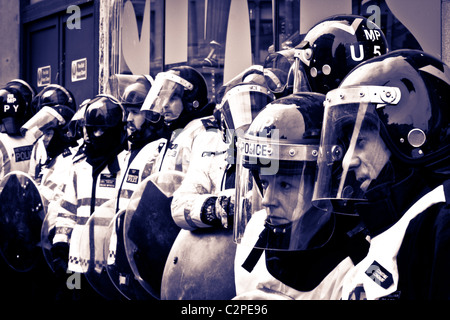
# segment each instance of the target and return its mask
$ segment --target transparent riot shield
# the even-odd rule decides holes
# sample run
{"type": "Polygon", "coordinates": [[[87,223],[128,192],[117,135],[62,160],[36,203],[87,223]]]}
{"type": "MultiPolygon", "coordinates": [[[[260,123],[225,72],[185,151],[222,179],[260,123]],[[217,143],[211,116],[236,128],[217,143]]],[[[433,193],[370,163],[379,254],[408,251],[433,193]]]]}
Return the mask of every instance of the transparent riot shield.
{"type": "Polygon", "coordinates": [[[181,230],[174,243],[168,257],[164,270],[161,287],[161,300],[229,300],[236,296],[235,282],[234,277],[234,260],[236,249],[236,245],[233,241],[233,229],[216,229],[208,228],[206,229],[199,229],[191,231],[187,230],[181,230]]]}
{"type": "Polygon", "coordinates": [[[51,252],[52,244],[53,239],[55,234],[55,229],[54,227],[55,223],[55,219],[52,219],[51,215],[47,213],[42,223],[41,230],[41,245],[43,253],[45,260],[52,271],[54,272],[55,270],[53,263],[53,256],[51,252]]]}
{"type": "Polygon", "coordinates": [[[116,214],[108,227],[108,232],[104,245],[106,261],[106,270],[112,282],[122,295],[129,300],[151,300],[155,299],[151,294],[146,291],[136,279],[126,256],[124,239],[123,235],[125,214],[127,211],[123,210],[116,214]]]}
{"type": "Polygon", "coordinates": [[[115,210],[113,204],[116,201],[111,201],[104,205],[97,208],[93,214],[89,218],[87,222],[84,226],[80,240],[79,248],[80,252],[80,264],[87,280],[94,290],[107,299],[116,300],[123,297],[113,284],[110,279],[105,268],[106,264],[105,249],[105,240],[108,236],[109,226],[114,217],[115,210]]]}
{"type": "Polygon", "coordinates": [[[124,235],[125,248],[128,260],[136,278],[143,287],[156,299],[160,299],[161,281],[166,260],[174,241],[180,230],[173,220],[170,207],[173,195],[180,185],[184,177],[183,173],[176,171],[157,172],[145,179],[133,194],[125,214],[124,235]]]}
{"type": "Polygon", "coordinates": [[[0,250],[1,254],[11,268],[17,271],[24,272],[31,270],[36,264],[41,255],[40,242],[40,233],[41,227],[45,214],[42,198],[35,183],[32,178],[23,172],[14,171],[4,176],[0,183],[0,250]]]}

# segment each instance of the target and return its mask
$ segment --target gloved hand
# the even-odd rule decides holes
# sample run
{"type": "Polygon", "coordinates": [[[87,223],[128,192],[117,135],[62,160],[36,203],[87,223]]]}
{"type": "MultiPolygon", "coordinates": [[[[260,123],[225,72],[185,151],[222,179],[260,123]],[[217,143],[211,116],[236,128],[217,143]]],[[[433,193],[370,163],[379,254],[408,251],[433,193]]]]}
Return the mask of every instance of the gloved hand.
{"type": "Polygon", "coordinates": [[[221,192],[220,192],[218,196],[211,197],[206,200],[203,205],[201,214],[201,218],[204,223],[214,226],[222,226],[223,228],[227,228],[232,225],[232,219],[234,215],[235,193],[235,189],[227,189],[221,192]]]}
{"type": "Polygon", "coordinates": [[[53,267],[55,272],[57,276],[65,276],[67,271],[68,266],[69,252],[69,244],[64,242],[58,242],[53,245],[51,249],[53,267]]]}
{"type": "Polygon", "coordinates": [[[216,216],[220,219],[221,223],[224,228],[228,228],[229,225],[232,224],[232,219],[234,215],[235,197],[235,188],[231,189],[227,189],[221,192],[218,196],[216,200],[215,206],[215,210],[216,216]]]}

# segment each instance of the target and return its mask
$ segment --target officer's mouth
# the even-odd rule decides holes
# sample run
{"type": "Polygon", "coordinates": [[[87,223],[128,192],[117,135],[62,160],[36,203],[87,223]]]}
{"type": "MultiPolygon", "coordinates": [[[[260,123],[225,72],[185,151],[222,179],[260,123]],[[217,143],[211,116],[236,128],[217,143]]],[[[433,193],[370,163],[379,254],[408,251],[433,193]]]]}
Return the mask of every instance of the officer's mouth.
{"type": "Polygon", "coordinates": [[[290,223],[291,221],[283,217],[278,216],[274,215],[269,215],[267,219],[270,224],[275,226],[280,225],[284,225],[290,223]]]}

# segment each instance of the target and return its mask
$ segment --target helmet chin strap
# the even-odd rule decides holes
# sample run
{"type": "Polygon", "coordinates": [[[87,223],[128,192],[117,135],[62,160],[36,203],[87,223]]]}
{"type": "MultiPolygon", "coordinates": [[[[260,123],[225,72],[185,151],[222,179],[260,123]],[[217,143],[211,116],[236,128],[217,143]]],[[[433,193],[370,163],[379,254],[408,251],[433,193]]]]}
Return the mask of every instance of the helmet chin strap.
{"type": "MultiPolygon", "coordinates": [[[[290,238],[292,227],[292,222],[280,225],[275,225],[271,224],[267,219],[266,221],[264,230],[260,233],[259,237],[250,253],[242,265],[242,267],[250,273],[251,273],[254,268],[259,260],[263,252],[267,249],[271,249],[271,243],[280,242],[284,242],[285,238],[290,238]]],[[[276,248],[283,248],[277,245],[276,248]]],[[[289,245],[289,242],[286,244],[289,245]]],[[[286,245],[284,246],[287,249],[286,245]]]]}

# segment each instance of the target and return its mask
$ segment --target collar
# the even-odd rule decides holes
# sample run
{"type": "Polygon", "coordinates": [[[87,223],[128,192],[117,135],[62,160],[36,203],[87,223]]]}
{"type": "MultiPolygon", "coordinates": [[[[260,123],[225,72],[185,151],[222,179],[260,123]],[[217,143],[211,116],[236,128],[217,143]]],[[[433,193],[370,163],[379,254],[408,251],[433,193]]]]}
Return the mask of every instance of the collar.
{"type": "Polygon", "coordinates": [[[364,223],[371,237],[374,237],[387,229],[399,220],[412,204],[414,204],[418,199],[431,190],[424,178],[416,169],[411,169],[406,172],[405,177],[398,182],[395,182],[395,176],[390,179],[386,179],[369,190],[364,194],[369,201],[355,204],[356,210],[364,223]]]}

